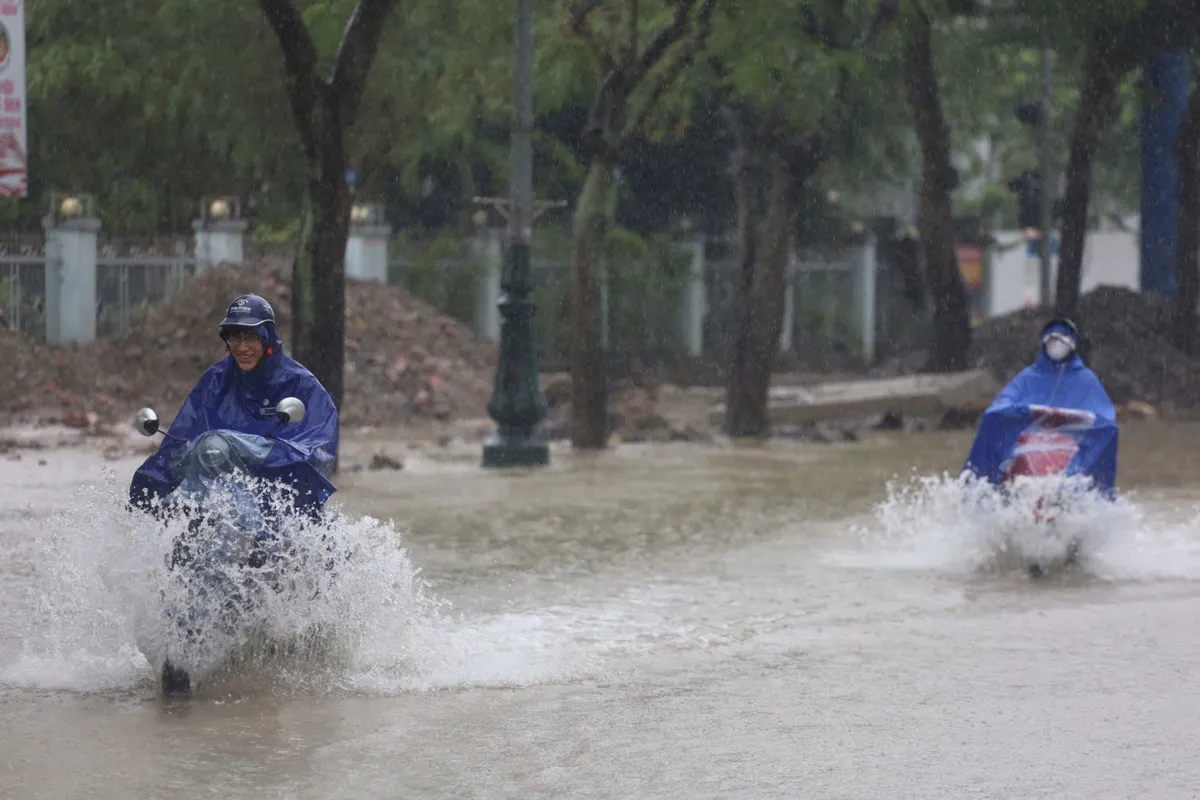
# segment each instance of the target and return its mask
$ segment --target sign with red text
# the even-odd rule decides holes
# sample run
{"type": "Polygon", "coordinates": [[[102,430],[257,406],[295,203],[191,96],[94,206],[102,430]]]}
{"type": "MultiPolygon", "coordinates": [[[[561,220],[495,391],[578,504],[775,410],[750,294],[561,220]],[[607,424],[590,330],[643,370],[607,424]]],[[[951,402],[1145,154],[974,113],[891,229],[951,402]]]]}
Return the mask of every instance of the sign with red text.
{"type": "Polygon", "coordinates": [[[984,268],[983,249],[980,245],[966,244],[956,244],[956,253],[961,275],[968,300],[971,326],[982,324],[984,312],[984,268]]]}
{"type": "Polygon", "coordinates": [[[0,197],[26,197],[28,190],[26,92],[25,69],[25,39],[24,0],[0,0],[0,197]]]}

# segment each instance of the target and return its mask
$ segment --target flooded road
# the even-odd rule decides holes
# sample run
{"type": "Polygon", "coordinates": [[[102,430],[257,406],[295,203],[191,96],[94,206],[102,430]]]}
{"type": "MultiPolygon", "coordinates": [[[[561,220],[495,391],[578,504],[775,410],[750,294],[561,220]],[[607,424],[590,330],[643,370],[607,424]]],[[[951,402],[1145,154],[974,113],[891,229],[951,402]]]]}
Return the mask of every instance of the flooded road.
{"type": "MultiPolygon", "coordinates": [[[[766,447],[626,446],[594,458],[555,452],[552,468],[532,475],[478,470],[478,448],[409,457],[404,471],[347,473],[338,497],[347,514],[338,534],[362,546],[346,595],[302,609],[354,634],[355,651],[337,664],[290,663],[215,680],[189,702],[163,702],[133,634],[135,610],[154,599],[135,578],[146,542],[131,531],[119,497],[137,460],[107,461],[75,451],[47,451],[0,464],[0,798],[377,798],[412,797],[1193,798],[1200,794],[1200,689],[1191,677],[1200,654],[1200,483],[1199,424],[1143,424],[1122,431],[1120,503],[1083,508],[1072,521],[1087,541],[1079,568],[1033,583],[1020,569],[1019,508],[1009,517],[975,503],[952,479],[970,442],[970,433],[883,436],[847,447],[775,444],[766,447]]],[[[346,460],[366,461],[374,445],[351,440],[346,460]]]]}

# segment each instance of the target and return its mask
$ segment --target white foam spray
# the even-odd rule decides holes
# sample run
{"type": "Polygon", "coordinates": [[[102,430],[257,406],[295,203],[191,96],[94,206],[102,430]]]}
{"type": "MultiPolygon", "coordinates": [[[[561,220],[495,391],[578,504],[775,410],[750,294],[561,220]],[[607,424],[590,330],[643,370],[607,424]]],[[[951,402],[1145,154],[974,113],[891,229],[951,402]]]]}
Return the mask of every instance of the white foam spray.
{"type": "MultiPolygon", "coordinates": [[[[245,589],[257,596],[255,635],[235,647],[230,658],[222,658],[228,642],[212,636],[179,657],[205,664],[199,693],[254,691],[386,693],[462,685],[517,685],[563,679],[595,666],[595,659],[572,645],[571,637],[516,615],[465,618],[433,594],[402,543],[402,532],[391,523],[369,517],[353,518],[334,506],[323,522],[291,525],[286,532],[290,547],[281,564],[245,589]],[[329,570],[331,541],[339,558],[335,569],[329,570]]],[[[187,526],[182,522],[163,523],[125,508],[125,480],[107,469],[101,479],[70,499],[35,533],[26,557],[34,566],[25,579],[25,603],[0,622],[0,639],[19,640],[18,652],[0,662],[0,687],[94,692],[153,691],[164,654],[184,650],[184,627],[164,618],[164,608],[179,600],[201,618],[214,618],[221,610],[221,598],[197,592],[197,584],[172,578],[166,567],[174,542],[187,526]]]]}
{"type": "Polygon", "coordinates": [[[888,485],[886,499],[875,507],[870,519],[849,529],[856,548],[831,554],[831,562],[857,567],[943,571],[969,574],[1023,572],[1032,560],[1060,566],[1072,542],[1078,545],[1077,563],[1068,567],[1093,578],[1116,581],[1144,581],[1200,578],[1200,511],[1156,508],[1149,511],[1139,503],[1136,495],[1124,494],[1111,501],[1089,490],[1083,478],[1067,478],[1058,484],[1065,502],[1053,507],[1046,506],[1046,479],[1020,479],[1002,492],[968,475],[943,474],[892,480],[888,485]]]}

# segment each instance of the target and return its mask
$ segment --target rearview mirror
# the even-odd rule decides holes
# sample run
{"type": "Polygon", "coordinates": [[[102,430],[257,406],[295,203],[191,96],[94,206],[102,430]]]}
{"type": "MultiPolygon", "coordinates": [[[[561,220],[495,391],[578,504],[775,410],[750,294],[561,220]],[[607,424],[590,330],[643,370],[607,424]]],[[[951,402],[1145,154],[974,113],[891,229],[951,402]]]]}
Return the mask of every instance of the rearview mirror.
{"type": "Polygon", "coordinates": [[[286,397],[277,404],[276,409],[276,415],[279,420],[284,423],[297,423],[303,420],[306,412],[305,406],[303,402],[297,398],[293,397],[286,397]]]}
{"type": "Polygon", "coordinates": [[[159,431],[159,419],[155,411],[150,408],[143,408],[136,411],[134,426],[144,436],[150,437],[159,431]]]}

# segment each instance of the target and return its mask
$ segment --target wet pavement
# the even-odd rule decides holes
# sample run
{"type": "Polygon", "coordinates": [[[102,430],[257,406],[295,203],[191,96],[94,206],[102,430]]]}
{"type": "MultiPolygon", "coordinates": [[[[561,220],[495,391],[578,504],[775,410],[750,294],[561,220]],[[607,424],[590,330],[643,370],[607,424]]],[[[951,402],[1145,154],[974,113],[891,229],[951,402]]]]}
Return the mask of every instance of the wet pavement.
{"type": "MultiPolygon", "coordinates": [[[[1120,503],[1083,508],[1072,522],[1087,537],[1080,567],[1033,582],[1019,568],[1032,532],[1019,524],[1028,509],[989,514],[953,481],[971,434],[880,435],[858,444],[745,447],[629,445],[589,458],[556,451],[550,469],[531,473],[483,472],[475,445],[409,454],[404,471],[347,473],[341,480],[339,534],[360,548],[346,593],[301,609],[353,635],[355,651],[337,663],[283,662],[213,680],[186,703],[161,700],[130,620],[155,598],[139,581],[149,541],[121,512],[120,492],[137,460],[106,461],[79,450],[52,450],[0,466],[0,798],[26,798],[759,797],[840,798],[1191,798],[1199,794],[1200,691],[1190,679],[1200,648],[1193,621],[1200,607],[1200,459],[1194,452],[1198,425],[1146,423],[1122,431],[1120,503]]],[[[377,438],[347,443],[352,461],[379,446],[377,438]]]]}

